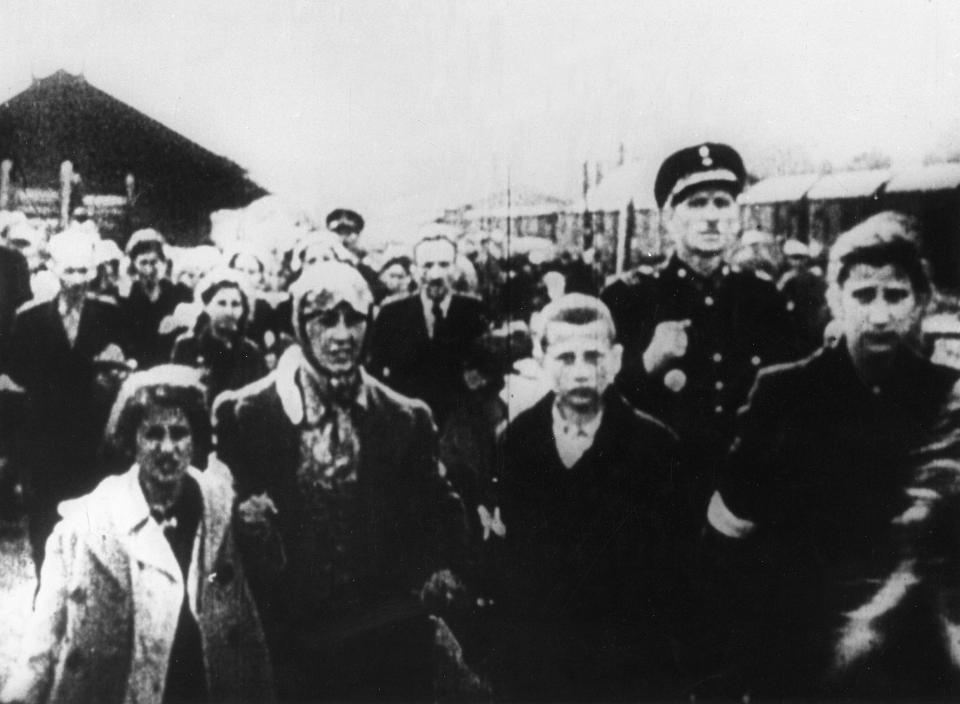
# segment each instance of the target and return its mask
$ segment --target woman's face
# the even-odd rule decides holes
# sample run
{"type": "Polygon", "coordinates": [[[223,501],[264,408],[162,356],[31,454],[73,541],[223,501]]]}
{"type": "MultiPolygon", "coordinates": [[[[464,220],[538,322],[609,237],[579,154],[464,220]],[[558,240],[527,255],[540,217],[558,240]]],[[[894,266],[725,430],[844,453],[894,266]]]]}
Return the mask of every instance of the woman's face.
{"type": "Polygon", "coordinates": [[[156,486],[175,486],[183,479],[190,464],[193,452],[193,443],[191,427],[184,411],[180,407],[151,406],[138,427],[136,435],[136,458],[141,476],[156,486]]]}
{"type": "Polygon", "coordinates": [[[210,320],[211,327],[216,334],[223,336],[232,336],[238,332],[240,321],[244,313],[243,297],[239,289],[232,287],[224,287],[219,289],[205,306],[205,310],[210,320]]]}
{"type": "Polygon", "coordinates": [[[379,278],[384,285],[391,294],[407,293],[411,279],[410,273],[400,264],[393,264],[382,271],[379,278]]]}
{"type": "Polygon", "coordinates": [[[231,268],[244,274],[250,280],[250,285],[259,290],[264,287],[265,279],[264,273],[260,263],[255,257],[248,254],[238,254],[234,259],[231,268]]]}

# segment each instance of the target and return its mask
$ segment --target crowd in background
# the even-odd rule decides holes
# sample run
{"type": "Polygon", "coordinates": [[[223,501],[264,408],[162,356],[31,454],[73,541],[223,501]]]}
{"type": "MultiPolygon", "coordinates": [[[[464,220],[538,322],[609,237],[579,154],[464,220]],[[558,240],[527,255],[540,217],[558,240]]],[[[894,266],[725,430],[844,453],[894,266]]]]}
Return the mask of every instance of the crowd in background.
{"type": "Polygon", "coordinates": [[[153,229],[137,230],[123,246],[102,238],[86,214],[49,238],[20,214],[5,213],[0,234],[0,515],[8,535],[24,513],[39,585],[25,662],[3,688],[4,701],[158,701],[409,699],[601,700],[712,697],[950,696],[958,691],[960,620],[954,619],[956,455],[952,372],[928,363],[916,329],[932,292],[913,221],[888,212],[845,233],[831,249],[740,228],[735,204],[745,173],[736,151],[710,142],[678,152],[663,163],[655,192],[672,242],[665,254],[619,276],[604,276],[589,252],[528,251],[508,257],[494,237],[462,237],[439,225],[411,246],[363,251],[363,217],[343,208],[284,248],[262,241],[175,248],[153,229]]]}

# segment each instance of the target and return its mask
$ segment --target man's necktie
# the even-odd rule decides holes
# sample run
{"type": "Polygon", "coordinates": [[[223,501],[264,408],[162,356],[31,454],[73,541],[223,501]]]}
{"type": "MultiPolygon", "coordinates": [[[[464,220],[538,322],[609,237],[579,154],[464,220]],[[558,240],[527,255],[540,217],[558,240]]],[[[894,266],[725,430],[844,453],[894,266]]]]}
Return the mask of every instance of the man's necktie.
{"type": "Polygon", "coordinates": [[[443,310],[438,302],[434,302],[432,308],[432,312],[434,320],[433,331],[433,339],[439,339],[441,335],[441,331],[444,320],[443,310]]]}

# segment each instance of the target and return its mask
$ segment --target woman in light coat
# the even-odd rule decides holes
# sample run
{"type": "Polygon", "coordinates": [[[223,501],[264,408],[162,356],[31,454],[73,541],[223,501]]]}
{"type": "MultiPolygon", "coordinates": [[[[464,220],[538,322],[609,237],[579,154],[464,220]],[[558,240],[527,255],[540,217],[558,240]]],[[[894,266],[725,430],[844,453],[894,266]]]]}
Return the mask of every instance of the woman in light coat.
{"type": "Polygon", "coordinates": [[[112,413],[107,435],[136,461],[126,473],[105,478],[91,494],[60,504],[61,519],[49,539],[32,618],[20,662],[0,693],[0,700],[34,702],[161,703],[187,701],[269,701],[274,699],[271,667],[257,610],[250,594],[234,540],[232,524],[233,490],[229,473],[220,465],[201,472],[192,465],[210,449],[210,427],[198,371],[173,364],[132,375],[125,383],[112,413]]]}

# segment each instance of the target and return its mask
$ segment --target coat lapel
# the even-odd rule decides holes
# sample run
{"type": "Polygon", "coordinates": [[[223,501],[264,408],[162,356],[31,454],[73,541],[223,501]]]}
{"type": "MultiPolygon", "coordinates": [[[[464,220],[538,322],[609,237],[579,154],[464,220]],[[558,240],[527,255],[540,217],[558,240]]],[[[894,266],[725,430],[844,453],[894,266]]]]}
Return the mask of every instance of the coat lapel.
{"type": "Polygon", "coordinates": [[[182,582],[181,571],[172,550],[159,525],[150,517],[149,510],[138,481],[139,466],[135,465],[121,477],[122,483],[118,488],[122,494],[113,503],[116,523],[132,561],[148,565],[162,572],[176,582],[182,582]]]}

